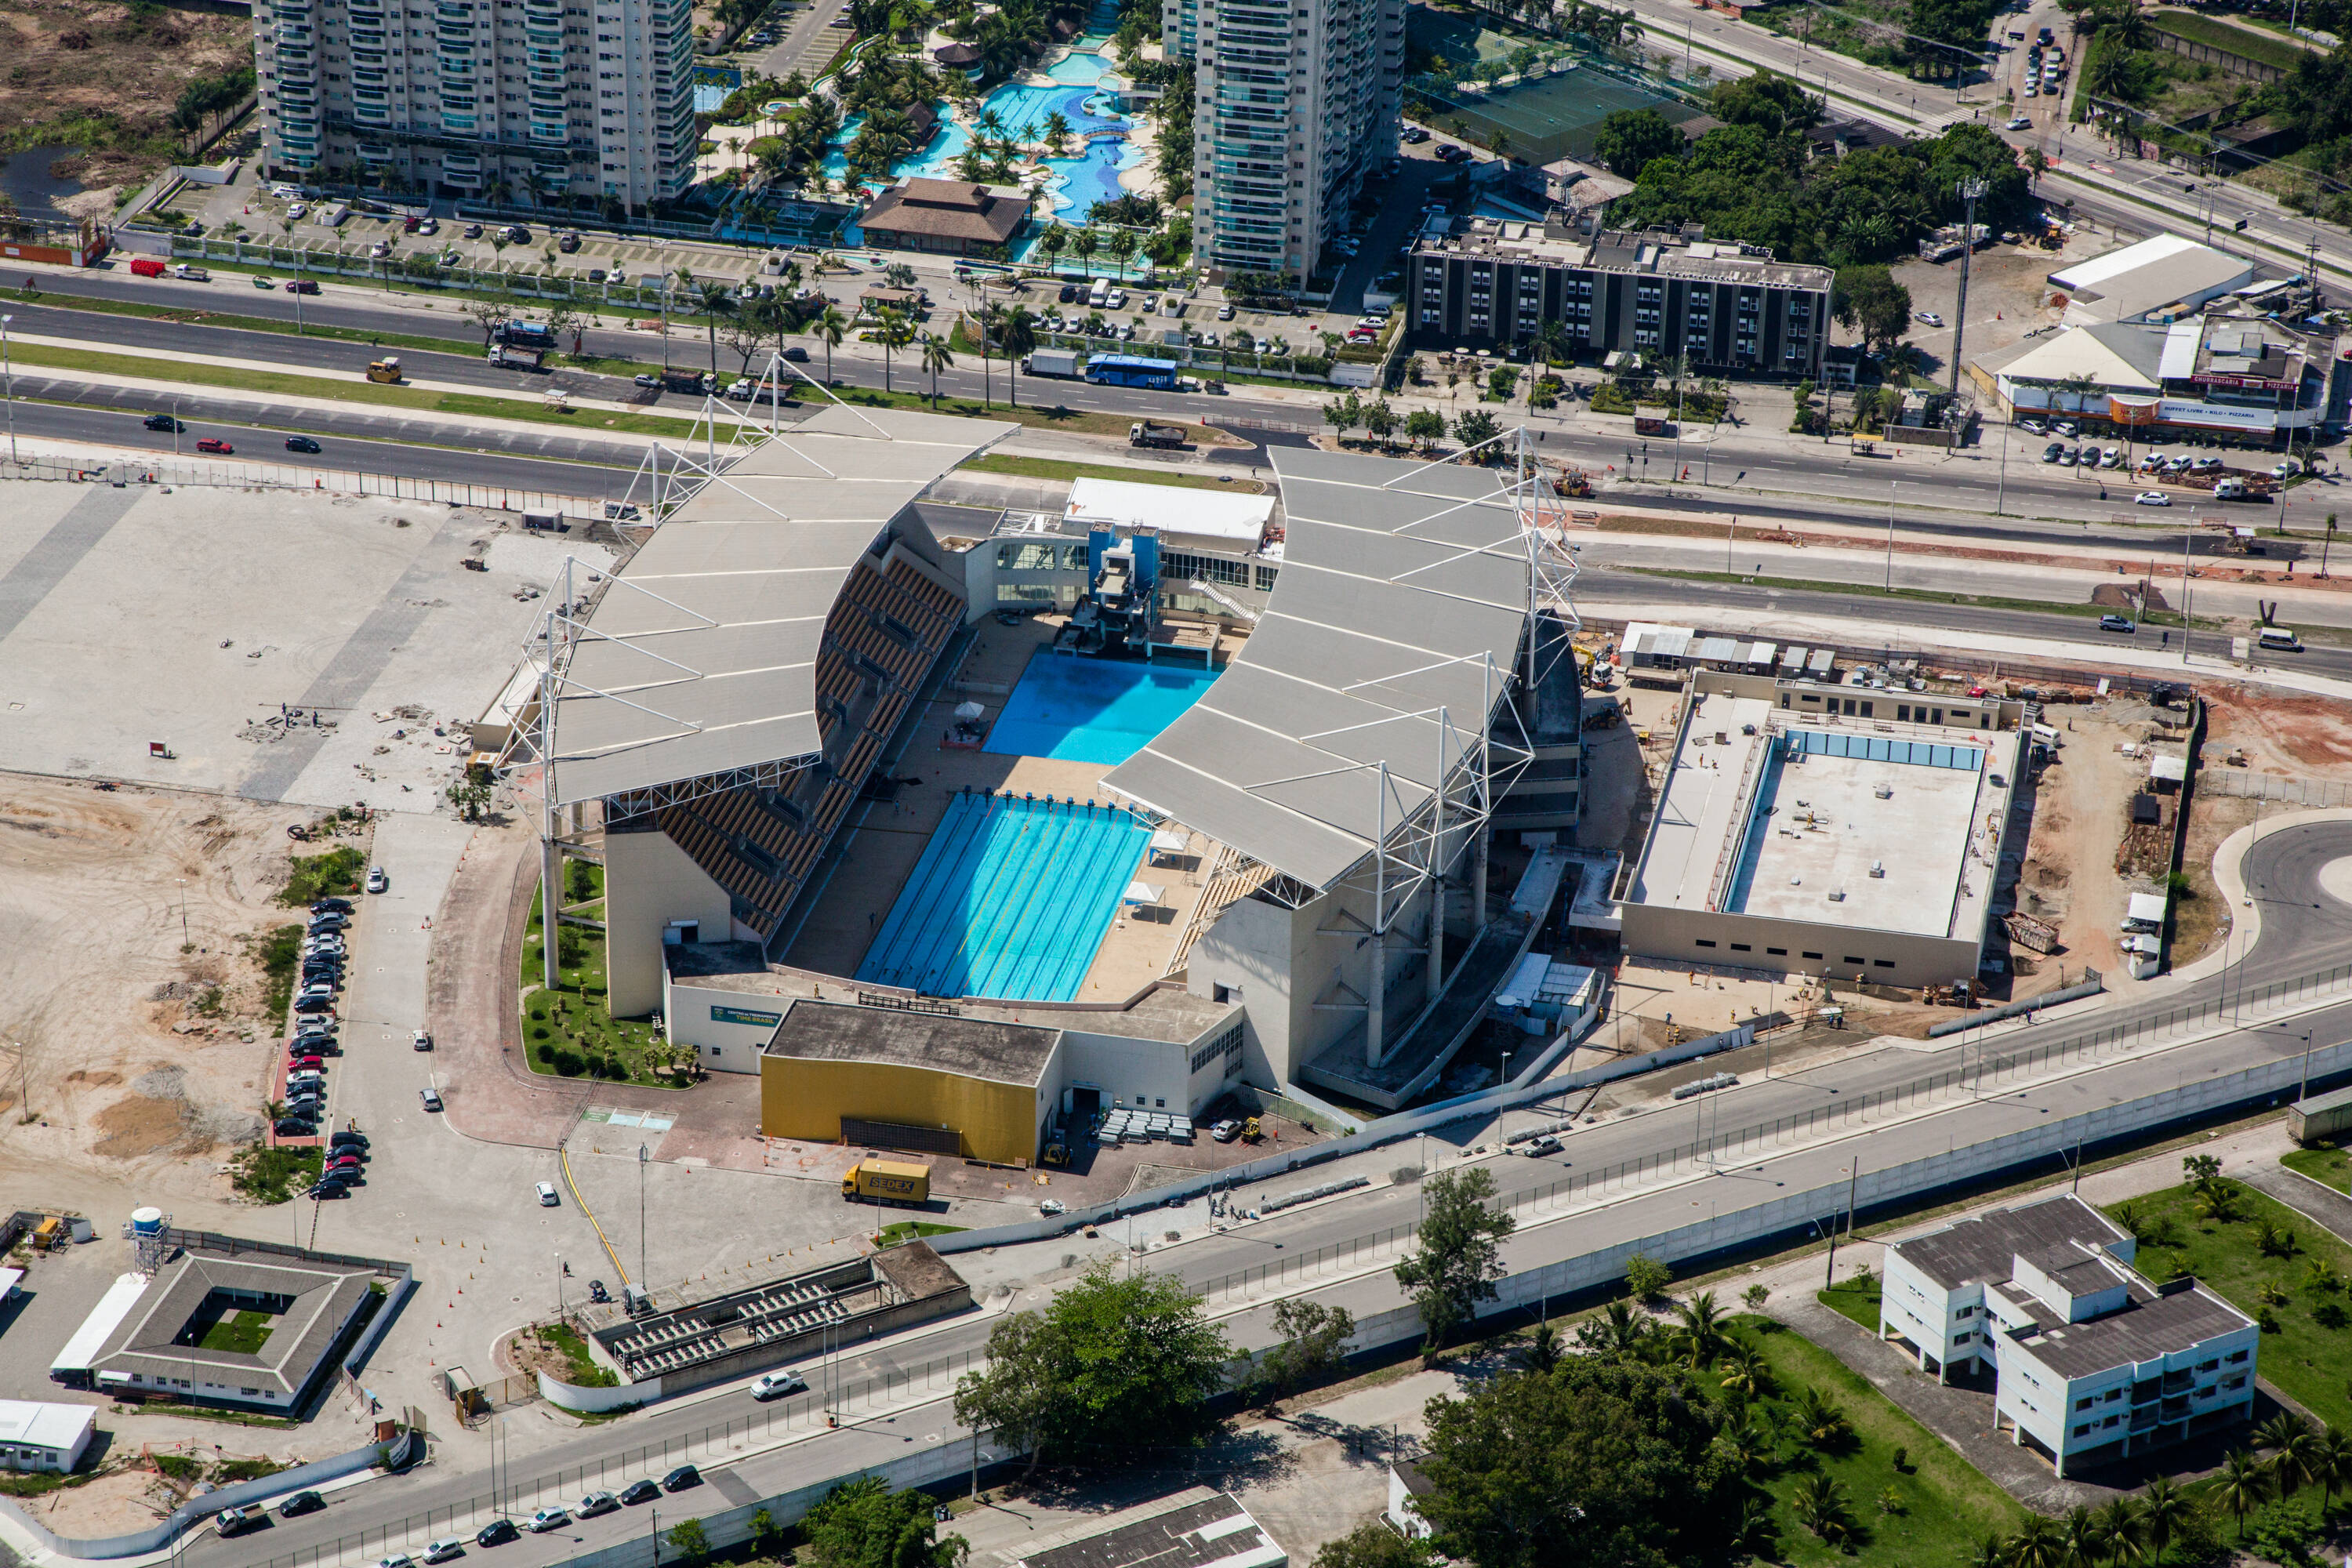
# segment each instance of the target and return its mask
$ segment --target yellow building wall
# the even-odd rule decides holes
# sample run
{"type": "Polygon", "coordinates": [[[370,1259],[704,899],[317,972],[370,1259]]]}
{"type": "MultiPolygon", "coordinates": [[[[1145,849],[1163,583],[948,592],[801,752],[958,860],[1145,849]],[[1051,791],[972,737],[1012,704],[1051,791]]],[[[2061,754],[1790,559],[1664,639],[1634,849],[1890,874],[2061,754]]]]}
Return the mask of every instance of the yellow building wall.
{"type": "Polygon", "coordinates": [[[1041,1110],[1034,1089],[915,1067],[763,1056],[761,1059],[761,1131],[765,1136],[824,1142],[838,1141],[843,1116],[923,1128],[949,1127],[961,1133],[963,1156],[1008,1164],[1034,1158],[1041,1110]]]}

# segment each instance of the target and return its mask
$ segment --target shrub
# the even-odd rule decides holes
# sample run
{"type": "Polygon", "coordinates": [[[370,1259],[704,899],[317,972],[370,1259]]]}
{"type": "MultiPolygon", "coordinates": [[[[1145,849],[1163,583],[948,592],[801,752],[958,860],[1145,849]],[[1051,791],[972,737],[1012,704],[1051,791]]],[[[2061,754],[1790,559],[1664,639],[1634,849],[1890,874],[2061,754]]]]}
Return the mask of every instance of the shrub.
{"type": "Polygon", "coordinates": [[[583,1063],[579,1054],[567,1047],[556,1047],[553,1053],[553,1066],[559,1076],[571,1077],[579,1076],[583,1070],[583,1063]]]}
{"type": "Polygon", "coordinates": [[[1674,1279],[1671,1269],[1662,1263],[1638,1253],[1627,1259],[1625,1277],[1628,1290],[1638,1300],[1648,1300],[1662,1295],[1674,1279]]]}

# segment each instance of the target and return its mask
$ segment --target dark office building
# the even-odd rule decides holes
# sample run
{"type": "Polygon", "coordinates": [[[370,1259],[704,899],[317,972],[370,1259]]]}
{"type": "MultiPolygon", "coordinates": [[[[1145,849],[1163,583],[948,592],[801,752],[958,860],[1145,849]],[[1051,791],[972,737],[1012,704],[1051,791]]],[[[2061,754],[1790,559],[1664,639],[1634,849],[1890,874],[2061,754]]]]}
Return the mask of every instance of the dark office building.
{"type": "Polygon", "coordinates": [[[1819,379],[1828,335],[1832,270],[1829,268],[1774,262],[1769,250],[1664,231],[1579,233],[1571,225],[1472,220],[1462,233],[1425,236],[1411,254],[1405,299],[1412,346],[1496,352],[1533,340],[1545,320],[1559,319],[1579,352],[1636,352],[1654,360],[1686,353],[1693,369],[1819,379]]]}

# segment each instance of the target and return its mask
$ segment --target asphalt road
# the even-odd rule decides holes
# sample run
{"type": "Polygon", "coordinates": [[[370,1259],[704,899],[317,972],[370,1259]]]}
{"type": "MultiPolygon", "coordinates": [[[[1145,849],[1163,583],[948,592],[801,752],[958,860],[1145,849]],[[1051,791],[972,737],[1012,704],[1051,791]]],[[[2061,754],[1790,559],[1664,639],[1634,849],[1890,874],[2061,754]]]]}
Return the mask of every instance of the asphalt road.
{"type": "MultiPolygon", "coordinates": [[[[1588,569],[1577,580],[1575,597],[1586,612],[1609,614],[1612,605],[1654,605],[1667,597],[1685,606],[1686,617],[1704,623],[1706,607],[1852,619],[1895,620],[1923,631],[1979,632],[2078,644],[2093,637],[2142,653],[2179,654],[2184,632],[2172,627],[2168,644],[2164,628],[2140,626],[2130,636],[2094,633],[2094,624],[2083,616],[1886,597],[1868,593],[1814,592],[1760,584],[1705,582],[1588,569]]],[[[2274,657],[2315,674],[2352,679],[2352,649],[2308,642],[2303,654],[2274,657]]],[[[2228,657],[2231,638],[2226,634],[2200,629],[2188,651],[2213,660],[2228,657]]]]}
{"type": "MultiPolygon", "coordinates": [[[[2352,910],[2321,890],[2320,868],[2352,854],[2352,822],[2281,828],[2259,841],[2246,858],[2249,890],[2261,905],[2262,937],[2247,957],[2178,993],[2108,1007],[2087,1020],[2035,1025],[1983,1043],[1873,1053],[1801,1073],[1749,1081],[1709,1098],[1704,1111],[1728,1155],[1716,1173],[1639,1193],[1565,1223],[1525,1223],[1505,1247],[1514,1273],[1687,1224],[1702,1204],[1718,1215],[1830,1184],[1857,1157],[1873,1172],[1918,1156],[1941,1131],[1951,1147],[2302,1052],[2306,1037],[2333,1041],[2352,1036],[2352,1000],[2272,1027],[2248,1027],[2196,1044],[2152,1048],[2052,1081],[2009,1087],[2000,1064],[2084,1029],[2152,1021],[2179,1007],[2352,962],[2352,910]],[[1851,1101],[1960,1068],[1969,1063],[1976,1090],[1929,1114],[1785,1152],[1739,1155],[1739,1130],[1851,1101]]],[[[203,1534],[184,1546],[189,1564],[246,1564],[341,1541],[341,1561],[357,1562],[452,1531],[449,1512],[487,1493],[487,1476],[425,1469],[337,1494],[327,1510],[227,1544],[203,1534]]],[[[953,1447],[964,1436],[943,1399],[828,1432],[728,1467],[705,1466],[716,1485],[665,1503],[665,1517],[719,1510],[735,1498],[767,1496],[898,1458],[916,1443],[953,1447]]],[[[1413,1223],[1419,1194],[1410,1186],[1383,1187],[1160,1253],[1151,1265],[1200,1287],[1235,1272],[1413,1223]]],[[[740,1421],[761,1408],[734,1392],[636,1415],[536,1455],[505,1489],[509,1508],[517,1510],[601,1483],[580,1473],[628,1455],[632,1473],[675,1461],[661,1451],[726,1420],[740,1421]]],[[[1689,1137],[1691,1111],[1682,1107],[1575,1130],[1560,1159],[1496,1161],[1489,1165],[1507,1198],[1528,1196],[1563,1178],[1653,1153],[1689,1137]]],[[[840,1359],[834,1374],[843,1384],[984,1346],[993,1320],[975,1315],[911,1342],[840,1359]]],[[[498,1549],[497,1561],[520,1567],[557,1562],[646,1530],[643,1510],[632,1510],[498,1549]]],[[[1397,1286],[1382,1268],[1315,1291],[1362,1316],[1398,1305],[1397,1286]]],[[[1238,1344],[1264,1344],[1271,1337],[1257,1309],[1229,1321],[1238,1344]]],[[[1054,1271],[1059,1242],[1033,1247],[1039,1273],[1054,1271]]],[[[804,1395],[777,1407],[803,1416],[819,1396],[804,1395]]]]}
{"type": "MultiPolygon", "coordinates": [[[[227,439],[236,449],[233,459],[330,471],[353,471],[465,482],[599,499],[617,497],[626,489],[641,450],[583,440],[561,432],[470,428],[364,409],[324,411],[308,407],[236,405],[236,418],[211,417],[200,394],[178,400],[180,460],[195,463],[216,460],[195,451],[195,442],[208,437],[227,439]],[[315,456],[285,449],[289,431],[311,431],[323,449],[315,456]]],[[[12,423],[19,437],[141,448],[169,458],[174,451],[173,434],[143,427],[143,415],[167,409],[172,401],[143,390],[63,382],[20,374],[12,423]]]]}

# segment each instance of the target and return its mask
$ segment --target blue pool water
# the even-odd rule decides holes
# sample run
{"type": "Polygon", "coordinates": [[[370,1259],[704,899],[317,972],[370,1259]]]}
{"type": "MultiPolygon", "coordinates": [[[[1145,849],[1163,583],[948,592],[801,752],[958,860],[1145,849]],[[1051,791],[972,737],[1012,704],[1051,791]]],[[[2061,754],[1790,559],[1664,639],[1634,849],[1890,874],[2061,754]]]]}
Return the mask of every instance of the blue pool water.
{"type": "Polygon", "coordinates": [[[1112,765],[1124,763],[1199,700],[1219,673],[1195,665],[1096,658],[1042,650],[1033,657],[991,732],[985,749],[993,753],[1034,756],[1112,765]]]}
{"type": "MultiPolygon", "coordinates": [[[[1082,149],[1070,157],[1045,159],[1050,176],[1045,188],[1057,216],[1066,221],[1082,220],[1094,203],[1119,195],[1118,173],[1141,162],[1141,151],[1129,140],[1130,121],[1111,108],[1112,90],[1102,85],[1113,68],[1101,50],[1108,40],[1090,34],[1078,40],[1072,52],[1045,70],[1052,87],[1006,83],[992,89],[982,102],[981,111],[993,110],[1003,128],[995,133],[1031,142],[1041,138],[1049,115],[1059,110],[1070,125],[1073,143],[1082,149]]],[[[954,177],[954,163],[971,145],[971,128],[946,114],[946,105],[940,104],[943,118],[932,139],[917,154],[894,165],[893,176],[954,177]]],[[[824,155],[821,165],[828,177],[842,178],[847,171],[846,148],[862,123],[862,115],[846,118],[824,155]]]]}
{"type": "Polygon", "coordinates": [[[965,793],[955,799],[929,842],[856,974],[860,982],[913,988],[927,994],[1044,1001],[1074,1000],[1147,845],[1150,830],[1133,816],[1108,805],[965,793]]]}

